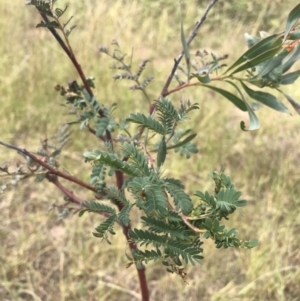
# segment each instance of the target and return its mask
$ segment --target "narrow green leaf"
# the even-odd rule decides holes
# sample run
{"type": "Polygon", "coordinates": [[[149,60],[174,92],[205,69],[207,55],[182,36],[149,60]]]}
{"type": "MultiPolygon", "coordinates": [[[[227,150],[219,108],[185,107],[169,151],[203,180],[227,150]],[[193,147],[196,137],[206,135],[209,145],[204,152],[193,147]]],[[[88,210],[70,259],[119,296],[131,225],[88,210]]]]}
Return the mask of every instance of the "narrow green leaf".
{"type": "Polygon", "coordinates": [[[195,134],[192,134],[187,137],[183,140],[176,144],[171,146],[168,146],[167,149],[171,149],[175,148],[180,147],[186,144],[195,138],[197,134],[193,133],[195,134]]]}
{"type": "Polygon", "coordinates": [[[251,89],[245,85],[241,80],[240,82],[241,84],[246,93],[252,98],[277,111],[285,113],[289,113],[289,111],[287,107],[283,105],[281,101],[271,94],[264,92],[260,91],[256,91],[251,89]]]}
{"type": "Polygon", "coordinates": [[[300,114],[300,103],[298,102],[293,98],[285,93],[281,91],[280,91],[287,99],[293,107],[298,114],[300,114]]]}
{"type": "Polygon", "coordinates": [[[300,70],[297,70],[297,71],[286,74],[282,76],[281,84],[284,85],[288,85],[294,83],[296,79],[300,76],[300,70]]]}
{"type": "Polygon", "coordinates": [[[287,49],[284,49],[283,51],[278,54],[278,55],[271,59],[267,62],[266,63],[260,71],[255,78],[261,78],[269,73],[277,67],[281,65],[283,60],[289,53],[287,49]]]}
{"type": "Polygon", "coordinates": [[[247,111],[247,108],[243,100],[242,100],[233,94],[225,90],[208,85],[203,85],[201,86],[206,87],[220,94],[226,98],[230,101],[241,110],[243,111],[247,111]]]}
{"type": "MultiPolygon", "coordinates": [[[[270,51],[270,50],[279,49],[281,44],[280,35],[276,34],[268,37],[262,40],[249,49],[232,65],[224,72],[226,73],[241,64],[245,62],[253,59],[259,56],[263,53],[271,52],[270,51]]],[[[269,57],[272,57],[277,51],[271,56],[269,57]]],[[[248,66],[246,69],[249,68],[248,66]]]]}
{"type": "Polygon", "coordinates": [[[276,55],[280,48],[281,47],[277,47],[270,49],[263,53],[261,53],[256,57],[250,60],[249,60],[244,64],[235,70],[230,73],[230,75],[243,71],[247,69],[255,67],[263,62],[264,62],[273,57],[276,55]]]}
{"type": "Polygon", "coordinates": [[[181,14],[181,40],[186,61],[188,74],[187,75],[189,81],[190,75],[190,66],[191,68],[190,55],[188,45],[185,37],[183,25],[183,22],[182,9],[180,4],[181,14]]]}
{"type": "Polygon", "coordinates": [[[290,54],[287,58],[283,63],[283,73],[284,73],[289,70],[292,66],[300,57],[300,44],[298,44],[290,53],[290,54]]]}
{"type": "Polygon", "coordinates": [[[51,21],[46,23],[42,21],[38,24],[37,24],[36,28],[42,27],[49,28],[60,28],[59,24],[55,21],[51,21]]]}
{"type": "Polygon", "coordinates": [[[244,97],[237,85],[232,82],[227,80],[226,82],[227,82],[236,88],[240,95],[243,100],[243,102],[245,105],[247,109],[249,117],[250,123],[249,129],[246,129],[245,122],[243,121],[241,121],[240,125],[242,130],[247,131],[251,131],[256,130],[260,128],[260,124],[259,121],[252,108],[247,102],[244,98],[244,97]]]}
{"type": "Polygon", "coordinates": [[[288,35],[293,27],[299,19],[300,17],[300,3],[289,13],[288,17],[286,27],[284,36],[283,41],[285,41],[288,35]]]}
{"type": "Polygon", "coordinates": [[[163,165],[164,162],[166,157],[167,151],[165,137],[163,137],[160,143],[157,154],[157,165],[158,169],[161,165],[163,165]]]}

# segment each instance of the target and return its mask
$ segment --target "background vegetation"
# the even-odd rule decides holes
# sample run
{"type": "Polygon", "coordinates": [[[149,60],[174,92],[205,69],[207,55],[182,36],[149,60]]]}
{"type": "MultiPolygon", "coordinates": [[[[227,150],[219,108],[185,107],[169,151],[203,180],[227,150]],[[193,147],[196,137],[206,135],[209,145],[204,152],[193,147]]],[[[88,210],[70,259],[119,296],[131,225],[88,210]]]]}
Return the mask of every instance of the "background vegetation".
{"type": "MultiPolygon", "coordinates": [[[[178,103],[182,97],[200,103],[200,111],[193,114],[200,152],[188,161],[182,160],[176,154],[168,164],[186,184],[187,190],[193,191],[196,184],[204,190],[214,188],[206,173],[223,163],[237,186],[249,201],[247,208],[234,216],[245,239],[256,237],[261,241],[260,246],[250,251],[216,250],[213,244],[205,249],[205,264],[189,270],[188,285],[155,264],[149,266],[147,272],[152,300],[298,300],[300,276],[299,232],[300,228],[299,198],[300,192],[300,119],[262,108],[258,113],[263,127],[256,133],[241,132],[238,122],[248,119],[232,105],[211,92],[199,88],[186,90],[172,98],[178,103]]],[[[99,216],[85,215],[80,219],[75,215],[61,220],[56,211],[46,211],[51,204],[62,201],[62,195],[46,182],[36,187],[30,180],[6,192],[0,200],[0,300],[139,300],[139,290],[135,268],[125,269],[124,239],[122,235],[112,237],[112,245],[101,243],[91,235],[91,231],[99,222],[99,216]]],[[[39,148],[40,140],[52,136],[62,120],[69,121],[75,117],[61,114],[63,100],[53,88],[56,83],[64,83],[77,77],[75,70],[47,30],[35,29],[39,17],[32,7],[25,7],[23,1],[2,0],[0,30],[0,85],[1,105],[0,114],[1,140],[32,150],[39,148]]],[[[180,14],[177,1],[105,1],[72,1],[68,14],[73,14],[77,27],[71,37],[72,44],[86,74],[95,76],[98,99],[117,103],[125,117],[133,108],[147,106],[138,91],[129,91],[125,82],[113,82],[108,58],[96,52],[99,45],[109,46],[113,39],[117,40],[124,51],[130,55],[133,47],[135,64],[146,58],[151,58],[150,68],[145,71],[156,76],[150,87],[151,96],[156,97],[181,48],[180,35],[180,14]]],[[[215,7],[192,45],[193,52],[199,49],[213,50],[219,54],[228,54],[231,64],[246,48],[243,33],[255,34],[260,30],[274,32],[279,28],[284,29],[286,17],[295,4],[294,1],[255,1],[221,1],[215,7]]],[[[83,151],[93,149],[97,143],[96,139],[87,141],[85,134],[74,127],[73,138],[62,158],[62,166],[87,181],[89,173],[77,167],[82,160],[83,151]]],[[[184,22],[186,29],[192,28],[206,1],[186,1],[184,22]]],[[[17,155],[0,148],[0,164],[22,161],[17,155]]],[[[295,83],[291,95],[300,100],[300,90],[295,83]]]]}

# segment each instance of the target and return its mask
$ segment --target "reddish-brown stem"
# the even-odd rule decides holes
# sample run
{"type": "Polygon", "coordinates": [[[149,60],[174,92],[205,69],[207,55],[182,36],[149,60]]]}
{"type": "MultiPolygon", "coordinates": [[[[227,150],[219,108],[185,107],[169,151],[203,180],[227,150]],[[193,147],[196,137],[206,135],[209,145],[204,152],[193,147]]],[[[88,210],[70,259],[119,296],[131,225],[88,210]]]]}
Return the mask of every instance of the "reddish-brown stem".
{"type": "MultiPolygon", "coordinates": [[[[93,98],[93,93],[88,83],[80,65],[77,61],[71,49],[69,49],[53,27],[49,29],[71,60],[79,75],[87,92],[93,98]]],[[[196,85],[194,84],[187,84],[177,87],[170,91],[168,91],[169,87],[180,62],[183,56],[184,52],[182,51],[178,58],[174,60],[174,65],[170,74],[160,94],[163,97],[189,86],[196,85]]],[[[195,37],[199,28],[205,20],[209,11],[218,0],[211,0],[201,18],[197,21],[191,34],[187,41],[187,45],[189,45],[195,37]]],[[[142,297],[142,301],[149,301],[149,295],[144,267],[141,269],[137,269],[139,278],[142,297]]],[[[49,166],[37,158],[29,153],[25,149],[22,153],[28,156],[46,168],[55,175],[63,177],[80,185],[75,177],[69,176],[67,178],[65,174],[59,172],[53,168],[50,169],[49,166]]],[[[123,232],[129,245],[131,252],[137,249],[136,244],[131,241],[129,235],[130,225],[127,226],[123,225],[123,232]]],[[[117,187],[121,190],[124,182],[124,176],[122,172],[116,170],[115,174],[117,187]]],[[[80,201],[76,197],[61,186],[56,177],[51,180],[51,175],[47,175],[48,179],[54,183],[58,188],[73,197],[75,201],[80,201]]],[[[111,142],[112,142],[111,133],[107,130],[105,140],[111,142]]],[[[155,111],[155,103],[150,105],[149,109],[150,115],[155,111]]],[[[41,14],[46,23],[50,23],[46,15],[41,14]]],[[[120,212],[123,208],[123,204],[119,203],[117,205],[120,212]]],[[[144,128],[139,129],[141,135],[143,132],[144,128]]],[[[102,117],[103,115],[101,111],[99,113],[102,117]]],[[[83,184],[85,185],[91,186],[85,183],[83,184]]],[[[90,190],[94,191],[94,187],[90,190]]],[[[85,188],[90,189],[90,186],[85,188]]]]}
{"type": "Polygon", "coordinates": [[[84,207],[86,207],[84,204],[84,202],[73,194],[73,193],[61,184],[58,180],[57,176],[53,174],[49,173],[47,173],[46,176],[47,180],[52,183],[66,196],[73,202],[84,207]]]}
{"type": "MultiPolygon", "coordinates": [[[[149,294],[144,265],[140,270],[137,266],[138,277],[139,279],[142,298],[142,301],[149,301],[149,294]]],[[[132,252],[137,249],[137,247],[135,243],[131,241],[129,234],[129,230],[131,229],[131,225],[129,224],[128,226],[122,225],[123,231],[124,234],[129,245],[129,247],[131,251],[132,252]]],[[[121,171],[115,171],[116,183],[119,190],[121,190],[124,182],[124,175],[121,171]]],[[[120,212],[123,208],[125,206],[121,203],[117,203],[117,205],[120,212]]]]}
{"type": "Polygon", "coordinates": [[[39,164],[49,171],[50,171],[50,173],[63,178],[79,185],[85,188],[94,192],[96,192],[95,187],[91,185],[90,185],[85,182],[81,180],[76,177],[66,174],[54,168],[40,159],[35,156],[29,152],[25,149],[22,149],[20,152],[25,155],[29,157],[37,163],[39,164]]]}
{"type": "MultiPolygon", "coordinates": [[[[73,53],[72,53],[63,40],[54,28],[48,27],[49,30],[58,42],[62,48],[68,56],[72,62],[78,73],[86,90],[89,94],[92,98],[93,97],[93,93],[91,88],[88,83],[81,67],[73,53]]],[[[45,14],[41,13],[41,15],[44,20],[46,24],[49,23],[49,19],[48,18],[45,14]]]]}
{"type": "Polygon", "coordinates": [[[91,185],[90,185],[75,177],[61,172],[48,164],[31,153],[25,149],[22,149],[13,145],[0,141],[0,145],[2,145],[8,148],[16,150],[19,154],[22,154],[23,156],[31,158],[32,160],[42,166],[52,174],[58,176],[75,183],[85,188],[94,192],[96,192],[95,188],[91,185]]]}
{"type": "Polygon", "coordinates": [[[186,88],[199,85],[200,83],[198,82],[194,82],[196,83],[186,83],[178,86],[172,89],[167,91],[165,95],[166,96],[170,95],[171,94],[179,91],[186,88]]]}
{"type": "MultiPolygon", "coordinates": [[[[77,61],[74,55],[66,45],[59,35],[57,33],[55,29],[49,27],[49,29],[61,46],[66,53],[69,57],[77,71],[83,83],[85,88],[91,97],[94,95],[88,83],[80,65],[77,61]]],[[[142,269],[137,269],[140,284],[142,299],[142,301],[149,301],[149,295],[146,277],[145,272],[144,266],[142,269]]],[[[137,246],[130,240],[129,231],[131,227],[122,225],[123,232],[129,245],[131,251],[137,249],[137,246]]],[[[116,183],[117,187],[121,190],[124,182],[124,177],[123,173],[119,171],[115,171],[116,183]]],[[[111,134],[107,129],[106,132],[106,137],[100,137],[101,140],[108,141],[112,143],[112,139],[111,134]]],[[[120,203],[116,203],[120,212],[124,205],[120,203]]],[[[42,14],[42,16],[46,23],[50,22],[49,21],[46,15],[42,14]]],[[[59,189],[59,182],[53,182],[59,189]]],[[[89,128],[89,131],[95,134],[92,129],[89,128]]],[[[102,111],[98,112],[103,117],[102,111]]],[[[54,173],[58,175],[60,174],[54,173]]],[[[93,189],[94,192],[94,186],[93,189]]]]}
{"type": "MultiPolygon", "coordinates": [[[[83,201],[73,194],[73,192],[72,192],[63,185],[61,183],[58,179],[57,176],[49,173],[46,176],[49,182],[53,183],[59,190],[73,202],[83,207],[87,207],[87,205],[83,201]]],[[[110,217],[110,214],[103,212],[97,212],[101,215],[107,218],[110,217]]]]}

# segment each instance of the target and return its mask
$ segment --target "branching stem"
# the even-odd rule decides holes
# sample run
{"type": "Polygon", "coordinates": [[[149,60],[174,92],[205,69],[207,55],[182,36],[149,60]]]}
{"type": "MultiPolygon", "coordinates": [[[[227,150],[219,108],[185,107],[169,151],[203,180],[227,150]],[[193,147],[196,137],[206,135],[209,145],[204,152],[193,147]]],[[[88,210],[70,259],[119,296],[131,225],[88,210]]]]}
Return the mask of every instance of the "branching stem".
{"type": "MultiPolygon", "coordinates": [[[[187,45],[191,45],[190,44],[196,36],[199,29],[206,19],[207,15],[211,9],[216,3],[219,0],[211,0],[207,7],[206,8],[202,16],[196,23],[187,41],[187,45]]],[[[184,53],[183,49],[181,53],[176,60],[175,58],[174,61],[174,65],[170,74],[161,92],[160,96],[164,97],[168,94],[168,90],[175,73],[184,54],[184,53]]]]}
{"type": "Polygon", "coordinates": [[[94,186],[88,184],[81,180],[76,177],[66,174],[56,169],[34,155],[30,152],[25,149],[20,148],[4,142],[0,140],[0,145],[2,145],[8,148],[16,150],[19,153],[26,157],[27,156],[28,157],[38,164],[42,166],[52,174],[60,177],[70,181],[79,185],[85,188],[94,192],[96,192],[94,186]]]}

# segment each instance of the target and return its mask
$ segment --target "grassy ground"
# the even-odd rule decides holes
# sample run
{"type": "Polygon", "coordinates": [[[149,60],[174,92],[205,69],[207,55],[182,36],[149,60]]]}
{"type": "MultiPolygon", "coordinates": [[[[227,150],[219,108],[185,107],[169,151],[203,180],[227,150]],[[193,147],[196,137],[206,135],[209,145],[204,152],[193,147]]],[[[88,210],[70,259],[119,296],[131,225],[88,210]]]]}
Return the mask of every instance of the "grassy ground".
{"type": "MultiPolygon", "coordinates": [[[[241,132],[239,122],[247,118],[223,99],[200,89],[191,89],[173,97],[175,103],[183,97],[199,102],[201,111],[193,115],[200,152],[187,162],[175,154],[166,171],[185,181],[188,190],[212,188],[206,172],[216,169],[223,163],[250,203],[242,214],[237,213],[228,223],[237,225],[243,238],[259,238],[261,245],[250,251],[240,250],[218,250],[209,242],[205,242],[205,265],[189,269],[188,285],[168,273],[157,263],[148,266],[147,273],[152,300],[244,300],[264,300],[297,301],[300,294],[300,259],[299,244],[300,216],[298,208],[300,204],[300,155],[299,116],[285,116],[263,108],[258,113],[263,127],[256,133],[241,132]]],[[[110,246],[92,237],[91,232],[99,221],[99,217],[87,214],[81,218],[73,215],[61,221],[54,212],[48,212],[47,208],[55,201],[62,202],[62,196],[48,183],[38,185],[29,181],[5,193],[0,202],[0,300],[140,300],[135,268],[125,269],[125,241],[119,229],[110,246]]],[[[23,2],[2,0],[0,30],[0,80],[1,106],[0,115],[1,139],[35,151],[41,140],[52,135],[59,124],[70,119],[60,105],[63,101],[53,88],[56,83],[64,83],[77,77],[74,69],[48,32],[34,27],[40,18],[32,7],[24,7],[23,2]]],[[[133,46],[135,64],[146,58],[152,59],[148,72],[157,78],[150,88],[151,97],[156,97],[173,64],[173,58],[180,52],[179,13],[176,1],[111,1],[71,1],[69,14],[74,14],[77,27],[71,37],[71,42],[86,73],[96,77],[98,99],[118,103],[124,117],[134,108],[144,106],[142,95],[128,90],[126,83],[114,83],[107,58],[96,52],[98,45],[109,45],[114,38],[129,55],[133,46]]],[[[238,5],[231,1],[220,1],[201,31],[192,48],[212,49],[221,54],[227,53],[231,63],[244,48],[243,32],[253,33],[267,28],[271,32],[281,27],[293,5],[293,1],[267,1],[263,4],[259,1],[240,1],[238,5]]],[[[74,129],[73,138],[61,162],[76,175],[87,180],[87,166],[79,169],[82,151],[95,148],[97,141],[92,139],[87,142],[85,134],[74,129]]],[[[186,1],[185,16],[186,28],[191,28],[202,11],[202,6],[186,1]]],[[[22,159],[2,147],[0,153],[0,164],[22,159]]],[[[300,90],[296,84],[285,91],[300,100],[300,90]]],[[[75,187],[69,186],[82,198],[89,198],[75,187]]]]}

